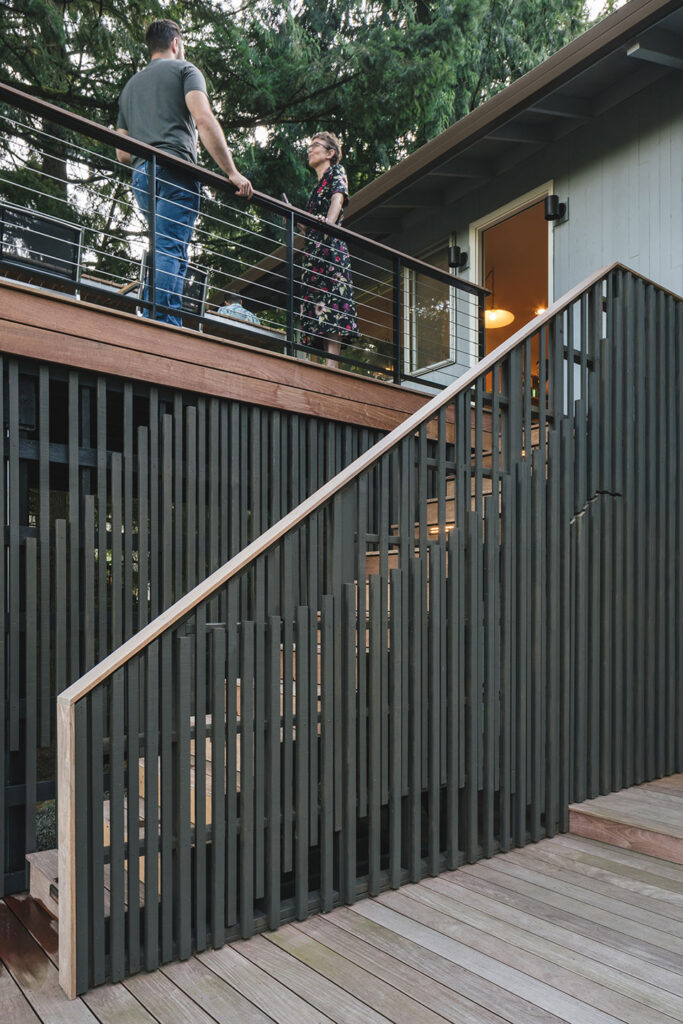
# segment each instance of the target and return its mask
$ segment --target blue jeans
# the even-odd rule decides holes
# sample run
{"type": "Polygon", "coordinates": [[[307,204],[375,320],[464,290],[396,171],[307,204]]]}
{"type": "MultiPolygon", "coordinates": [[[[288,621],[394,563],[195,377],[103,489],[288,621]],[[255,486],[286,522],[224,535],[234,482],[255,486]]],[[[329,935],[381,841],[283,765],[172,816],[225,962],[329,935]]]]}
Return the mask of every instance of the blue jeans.
{"type": "MultiPolygon", "coordinates": [[[[180,326],[182,320],[174,311],[181,312],[183,287],[188,265],[188,247],[199,211],[200,199],[199,183],[188,176],[182,176],[160,165],[157,169],[156,194],[155,300],[160,308],[155,319],[180,326]]],[[[149,225],[149,206],[147,164],[133,170],[132,187],[136,200],[149,225]]],[[[149,300],[149,288],[146,280],[143,295],[144,300],[149,300]]],[[[144,316],[149,316],[149,311],[145,310],[144,316]]]]}

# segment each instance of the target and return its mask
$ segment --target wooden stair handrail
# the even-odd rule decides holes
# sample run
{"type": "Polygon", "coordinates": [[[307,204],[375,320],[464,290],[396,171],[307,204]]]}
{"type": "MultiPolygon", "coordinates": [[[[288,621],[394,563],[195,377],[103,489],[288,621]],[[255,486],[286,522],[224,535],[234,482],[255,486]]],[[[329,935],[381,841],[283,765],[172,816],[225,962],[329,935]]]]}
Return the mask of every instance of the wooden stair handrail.
{"type": "Polygon", "coordinates": [[[289,531],[381,458],[384,454],[428,420],[459,393],[467,389],[477,378],[486,374],[496,363],[575,301],[582,294],[615,269],[621,269],[647,280],[620,262],[614,262],[592,274],[548,307],[546,311],[530,321],[512,336],[350,464],[236,555],[172,605],[151,622],[58,695],[57,704],[65,707],[75,704],[176,623],[278,541],[289,531]]]}

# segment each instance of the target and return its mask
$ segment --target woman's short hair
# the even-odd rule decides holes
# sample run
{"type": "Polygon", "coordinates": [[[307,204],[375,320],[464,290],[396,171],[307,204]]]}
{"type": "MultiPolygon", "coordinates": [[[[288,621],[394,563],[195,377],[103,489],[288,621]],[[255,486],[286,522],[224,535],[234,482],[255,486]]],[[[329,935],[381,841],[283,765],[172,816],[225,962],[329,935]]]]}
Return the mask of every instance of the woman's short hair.
{"type": "Polygon", "coordinates": [[[334,151],[334,155],[332,159],[332,163],[335,164],[341,160],[342,152],[342,148],[340,140],[332,133],[325,131],[314,133],[313,139],[322,141],[325,144],[326,148],[334,151]]]}
{"type": "Polygon", "coordinates": [[[180,28],[176,22],[168,19],[161,19],[151,23],[147,29],[145,39],[150,55],[160,52],[164,52],[170,48],[173,39],[177,38],[182,39],[182,34],[180,28]]]}

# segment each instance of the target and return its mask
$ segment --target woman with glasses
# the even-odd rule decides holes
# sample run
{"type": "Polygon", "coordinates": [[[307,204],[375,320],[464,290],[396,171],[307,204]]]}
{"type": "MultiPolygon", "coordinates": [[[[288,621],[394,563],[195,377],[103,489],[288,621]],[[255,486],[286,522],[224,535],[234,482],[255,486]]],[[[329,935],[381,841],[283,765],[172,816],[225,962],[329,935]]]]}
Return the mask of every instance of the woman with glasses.
{"type": "MultiPolygon", "coordinates": [[[[309,226],[306,229],[302,263],[300,317],[301,341],[312,348],[325,351],[329,357],[339,356],[342,343],[359,336],[348,249],[344,241],[309,226]]],[[[308,164],[316,173],[318,179],[308,199],[306,210],[326,223],[339,224],[342,219],[344,205],[348,202],[348,185],[346,173],[339,161],[341,157],[341,145],[336,136],[328,132],[320,132],[314,136],[308,148],[308,164]]],[[[327,365],[337,365],[337,358],[328,358],[327,365]]]]}

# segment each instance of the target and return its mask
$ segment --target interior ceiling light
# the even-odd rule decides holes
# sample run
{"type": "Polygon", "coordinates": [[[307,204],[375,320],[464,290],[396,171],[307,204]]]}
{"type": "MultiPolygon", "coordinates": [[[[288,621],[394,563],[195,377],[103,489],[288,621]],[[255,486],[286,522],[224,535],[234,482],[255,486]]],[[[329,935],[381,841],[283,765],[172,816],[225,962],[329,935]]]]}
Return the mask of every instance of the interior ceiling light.
{"type": "Polygon", "coordinates": [[[491,292],[490,296],[491,306],[490,308],[485,309],[484,315],[485,327],[491,329],[501,328],[507,326],[513,322],[515,317],[511,311],[495,307],[494,274],[493,267],[485,277],[485,286],[490,277],[491,283],[491,292]]]}

